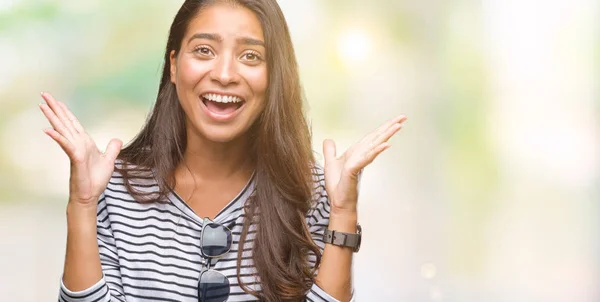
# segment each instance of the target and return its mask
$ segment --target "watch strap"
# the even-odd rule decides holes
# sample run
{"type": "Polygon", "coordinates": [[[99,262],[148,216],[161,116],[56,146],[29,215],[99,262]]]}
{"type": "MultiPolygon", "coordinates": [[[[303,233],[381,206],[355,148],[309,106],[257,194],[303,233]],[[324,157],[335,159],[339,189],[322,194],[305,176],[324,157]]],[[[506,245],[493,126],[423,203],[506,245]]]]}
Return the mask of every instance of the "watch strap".
{"type": "Polygon", "coordinates": [[[327,229],[324,233],[323,238],[323,242],[331,244],[338,246],[353,248],[353,252],[358,252],[360,248],[362,230],[360,225],[357,225],[357,233],[348,233],[331,230],[327,229]]]}

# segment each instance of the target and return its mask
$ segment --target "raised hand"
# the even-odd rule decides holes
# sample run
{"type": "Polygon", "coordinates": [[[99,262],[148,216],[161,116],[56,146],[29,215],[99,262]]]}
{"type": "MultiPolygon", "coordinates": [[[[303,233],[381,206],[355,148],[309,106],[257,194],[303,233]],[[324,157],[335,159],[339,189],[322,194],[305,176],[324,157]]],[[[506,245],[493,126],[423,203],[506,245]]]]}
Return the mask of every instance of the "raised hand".
{"type": "Polygon", "coordinates": [[[358,198],[358,183],[360,175],[363,169],[374,160],[377,156],[390,147],[388,140],[401,129],[406,118],[405,116],[399,116],[390,120],[365,137],[360,141],[352,146],[340,156],[336,156],[336,148],[335,143],[331,140],[325,140],[323,144],[323,149],[325,160],[324,168],[325,176],[325,186],[329,196],[332,206],[332,210],[341,211],[355,212],[358,198]]]}
{"type": "Polygon", "coordinates": [[[106,187],[113,171],[116,158],[120,151],[123,142],[117,139],[111,139],[104,154],[98,149],[95,143],[87,134],[79,122],[64,103],[56,100],[48,93],[42,93],[42,98],[47,102],[40,104],[40,108],[52,126],[52,128],[44,129],[45,133],[58,143],[70,159],[70,183],[69,202],[80,204],[94,204],[106,187]]]}

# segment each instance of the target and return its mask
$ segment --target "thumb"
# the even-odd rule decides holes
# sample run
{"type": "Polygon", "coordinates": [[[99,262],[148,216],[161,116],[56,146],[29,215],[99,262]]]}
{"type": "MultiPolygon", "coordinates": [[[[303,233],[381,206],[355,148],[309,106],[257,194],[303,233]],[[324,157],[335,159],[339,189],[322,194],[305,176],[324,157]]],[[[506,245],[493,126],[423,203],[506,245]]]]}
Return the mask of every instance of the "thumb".
{"type": "Polygon", "coordinates": [[[109,142],[105,152],[104,151],[104,156],[112,161],[116,160],[116,159],[118,155],[121,150],[122,144],[123,144],[121,140],[117,139],[111,139],[111,141],[109,142]]]}
{"type": "Polygon", "coordinates": [[[330,139],[326,139],[323,143],[323,154],[325,158],[325,162],[332,162],[337,158],[336,155],[336,146],[334,141],[330,139]]]}

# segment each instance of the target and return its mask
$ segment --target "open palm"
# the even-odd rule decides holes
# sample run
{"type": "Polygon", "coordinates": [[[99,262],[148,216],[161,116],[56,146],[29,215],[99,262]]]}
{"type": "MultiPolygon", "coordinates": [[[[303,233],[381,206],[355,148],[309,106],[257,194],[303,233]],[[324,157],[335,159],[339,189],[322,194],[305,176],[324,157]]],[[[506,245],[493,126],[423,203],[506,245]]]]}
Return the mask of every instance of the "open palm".
{"type": "Polygon", "coordinates": [[[337,210],[348,211],[356,211],[356,206],[358,198],[358,183],[360,175],[363,169],[385,150],[390,147],[388,140],[401,129],[406,118],[405,116],[398,116],[382,125],[374,131],[352,146],[340,156],[336,156],[336,150],[335,143],[331,140],[325,140],[323,144],[323,149],[325,160],[324,170],[325,176],[325,187],[331,201],[332,207],[337,210]]]}
{"type": "Polygon", "coordinates": [[[52,126],[52,129],[44,129],[44,132],[57,142],[68,156],[71,162],[70,183],[70,201],[84,204],[95,203],[108,183],[114,168],[114,163],[122,145],[121,141],[117,139],[113,139],[109,143],[105,153],[100,152],[95,143],[84,130],[79,122],[64,103],[56,100],[48,93],[41,93],[46,103],[40,104],[40,108],[52,126]]]}

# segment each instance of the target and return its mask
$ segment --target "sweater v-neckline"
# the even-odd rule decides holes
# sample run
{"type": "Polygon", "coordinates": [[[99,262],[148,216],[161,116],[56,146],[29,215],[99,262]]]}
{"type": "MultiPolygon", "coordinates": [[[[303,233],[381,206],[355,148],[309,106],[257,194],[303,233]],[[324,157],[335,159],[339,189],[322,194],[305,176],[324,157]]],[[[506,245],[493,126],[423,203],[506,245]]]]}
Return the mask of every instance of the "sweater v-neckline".
{"type": "MultiPolygon", "coordinates": [[[[212,221],[218,223],[223,221],[227,216],[227,214],[232,212],[239,208],[252,193],[254,189],[254,182],[255,172],[253,172],[250,178],[246,184],[239,193],[216,214],[212,221]]],[[[204,217],[201,217],[202,213],[197,213],[171,188],[167,198],[180,210],[200,225],[203,225],[204,217]]]]}

